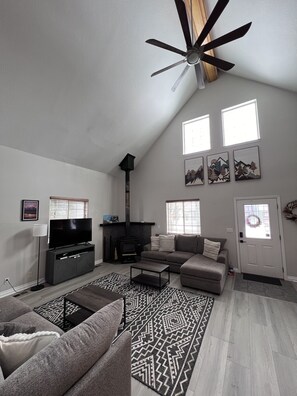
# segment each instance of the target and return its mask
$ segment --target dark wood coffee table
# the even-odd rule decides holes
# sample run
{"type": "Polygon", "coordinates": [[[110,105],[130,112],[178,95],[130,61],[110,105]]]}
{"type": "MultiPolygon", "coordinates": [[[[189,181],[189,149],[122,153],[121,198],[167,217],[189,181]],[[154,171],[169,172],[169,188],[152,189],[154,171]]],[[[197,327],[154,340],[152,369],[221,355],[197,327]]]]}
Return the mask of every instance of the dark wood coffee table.
{"type": "Polygon", "coordinates": [[[94,313],[110,303],[115,301],[119,299],[123,299],[123,322],[125,328],[126,322],[126,305],[125,296],[121,294],[107,290],[95,285],[91,285],[83,288],[68,295],[64,297],[64,307],[63,324],[64,328],[67,321],[74,325],[80,324],[82,322],[94,313]],[[67,315],[67,303],[71,303],[76,305],[80,308],[71,314],[67,315]]]}
{"type": "Polygon", "coordinates": [[[145,261],[141,261],[130,266],[130,283],[134,281],[139,283],[157,287],[161,290],[164,286],[170,283],[170,276],[169,265],[160,264],[155,262],[145,261]],[[140,270],[140,274],[133,276],[133,269],[140,270]],[[161,275],[167,271],[167,276],[166,278],[161,275]]]}

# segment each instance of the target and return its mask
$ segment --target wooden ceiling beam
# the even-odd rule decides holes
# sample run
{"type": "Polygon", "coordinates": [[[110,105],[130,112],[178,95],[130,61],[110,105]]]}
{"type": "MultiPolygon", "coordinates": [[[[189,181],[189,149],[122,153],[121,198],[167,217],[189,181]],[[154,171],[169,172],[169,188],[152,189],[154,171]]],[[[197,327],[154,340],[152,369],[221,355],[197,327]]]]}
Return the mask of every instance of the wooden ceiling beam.
{"type": "MultiPolygon", "coordinates": [[[[197,39],[205,24],[207,20],[205,5],[204,0],[184,0],[187,11],[188,16],[188,20],[191,21],[191,1],[192,3],[193,25],[194,36],[194,40],[197,39]]],[[[218,73],[216,67],[205,62],[202,62],[207,80],[211,82],[218,78],[218,73]]],[[[204,42],[204,44],[209,42],[212,40],[209,33],[204,42]]],[[[213,50],[205,52],[211,56],[215,56],[213,50]]]]}

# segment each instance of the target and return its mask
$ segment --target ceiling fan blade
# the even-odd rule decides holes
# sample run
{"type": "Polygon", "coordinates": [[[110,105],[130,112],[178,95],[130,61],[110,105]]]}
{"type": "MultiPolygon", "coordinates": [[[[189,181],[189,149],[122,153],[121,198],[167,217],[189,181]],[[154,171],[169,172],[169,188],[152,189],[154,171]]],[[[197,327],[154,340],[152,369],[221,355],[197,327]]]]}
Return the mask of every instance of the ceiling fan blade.
{"type": "Polygon", "coordinates": [[[247,32],[251,26],[252,22],[249,23],[240,27],[208,43],[203,46],[203,52],[213,49],[244,36],[247,32]]]}
{"type": "Polygon", "coordinates": [[[195,65],[195,69],[196,77],[199,90],[200,89],[204,89],[205,87],[204,71],[201,62],[199,62],[199,63],[195,65]]]}
{"type": "Polygon", "coordinates": [[[161,73],[168,70],[185,62],[186,62],[186,59],[184,59],[180,61],[170,65],[153,73],[151,76],[152,77],[161,73]]]}
{"type": "Polygon", "coordinates": [[[185,56],[187,55],[186,52],[185,52],[167,44],[158,40],[154,39],[149,39],[145,42],[155,46],[165,49],[169,51],[177,53],[183,56],[185,56]]]}
{"type": "Polygon", "coordinates": [[[225,71],[227,71],[234,67],[235,64],[225,61],[219,58],[215,57],[205,54],[204,53],[201,57],[201,60],[214,66],[225,71]]]}
{"type": "Polygon", "coordinates": [[[183,0],[175,0],[176,7],[178,12],[180,21],[185,39],[187,47],[192,47],[191,35],[190,32],[187,15],[186,8],[183,0]]]}
{"type": "Polygon", "coordinates": [[[176,89],[184,76],[189,69],[190,67],[188,64],[184,69],[183,71],[178,78],[171,89],[174,93],[176,89]]]}
{"type": "Polygon", "coordinates": [[[214,8],[207,21],[198,38],[194,46],[197,48],[199,48],[216,22],[227,5],[229,1],[230,0],[219,0],[214,8]]]}

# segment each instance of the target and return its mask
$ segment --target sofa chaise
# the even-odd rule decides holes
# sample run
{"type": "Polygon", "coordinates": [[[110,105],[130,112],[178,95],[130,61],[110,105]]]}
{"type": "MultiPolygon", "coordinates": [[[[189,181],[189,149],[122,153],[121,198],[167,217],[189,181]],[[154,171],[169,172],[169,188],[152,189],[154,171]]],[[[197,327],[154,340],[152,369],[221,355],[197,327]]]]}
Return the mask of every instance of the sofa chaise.
{"type": "MultiPolygon", "coordinates": [[[[86,395],[91,396],[95,395],[108,396],[112,395],[127,396],[131,395],[131,333],[125,332],[113,342],[122,317],[122,301],[118,300],[102,308],[79,325],[65,333],[59,328],[31,310],[31,308],[13,296],[0,299],[0,326],[3,322],[20,326],[34,326],[36,331],[57,332],[59,336],[17,368],[5,378],[0,367],[0,396],[57,396],[64,395],[71,396],[86,395]]],[[[3,370],[3,361],[1,365],[3,370]]]]}
{"type": "Polygon", "coordinates": [[[181,284],[188,287],[195,288],[218,294],[221,294],[227,277],[229,268],[228,255],[228,251],[224,247],[226,240],[221,238],[204,237],[196,235],[181,235],[179,234],[174,236],[174,247],[168,251],[164,250],[167,248],[154,248],[152,244],[148,244],[144,246],[144,250],[141,254],[141,260],[148,262],[155,262],[169,265],[171,272],[180,273],[181,284]],[[219,247],[218,253],[215,259],[205,256],[205,240],[212,242],[217,243],[219,247]]]}

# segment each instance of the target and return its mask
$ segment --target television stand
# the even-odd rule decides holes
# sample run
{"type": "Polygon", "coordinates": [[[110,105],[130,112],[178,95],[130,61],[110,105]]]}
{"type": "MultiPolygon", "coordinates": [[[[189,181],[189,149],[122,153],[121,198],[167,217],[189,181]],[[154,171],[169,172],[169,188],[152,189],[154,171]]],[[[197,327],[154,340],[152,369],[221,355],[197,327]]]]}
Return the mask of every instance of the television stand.
{"type": "Polygon", "coordinates": [[[72,246],[64,247],[51,250],[47,250],[46,259],[46,269],[45,278],[47,283],[54,285],[84,274],[94,270],[95,262],[95,245],[91,244],[81,244],[72,246]]]}

